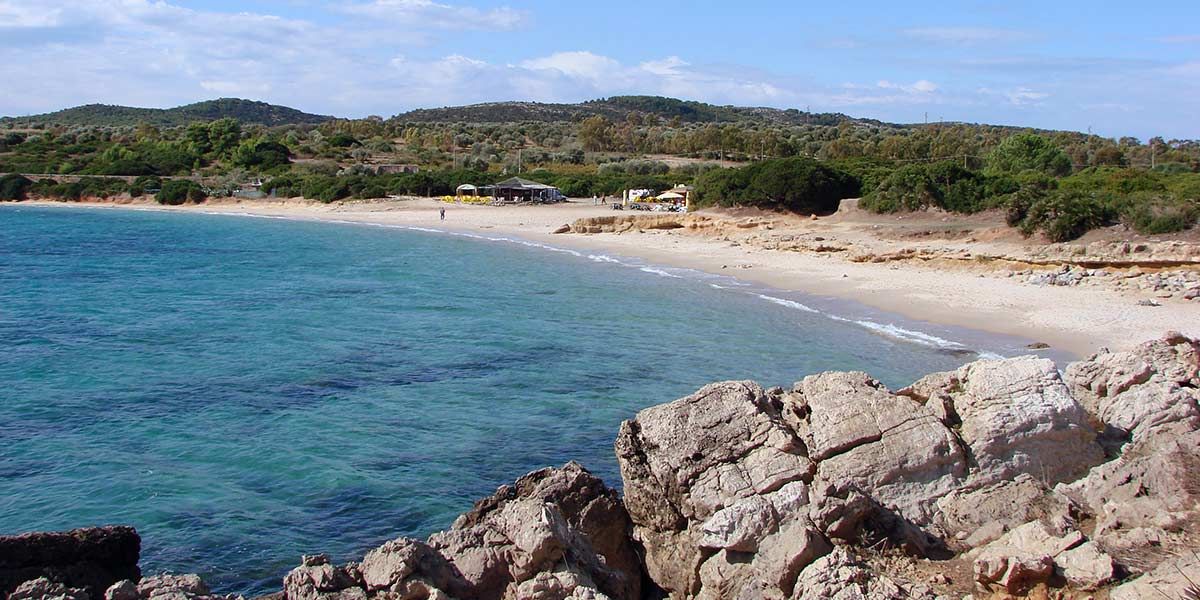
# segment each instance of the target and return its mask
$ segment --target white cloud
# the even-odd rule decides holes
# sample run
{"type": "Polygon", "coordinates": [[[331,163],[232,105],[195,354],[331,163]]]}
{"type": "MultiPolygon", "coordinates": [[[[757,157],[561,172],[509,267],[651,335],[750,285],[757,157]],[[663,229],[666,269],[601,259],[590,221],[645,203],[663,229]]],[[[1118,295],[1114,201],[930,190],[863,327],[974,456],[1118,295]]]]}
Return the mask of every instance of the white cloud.
{"type": "Polygon", "coordinates": [[[1039,104],[1043,100],[1049,97],[1050,94],[1036,91],[1027,87],[1020,87],[1002,92],[1006,96],[1011,104],[1020,106],[1021,105],[1039,104]]]}
{"type": "Polygon", "coordinates": [[[544,57],[524,61],[519,65],[525,69],[536,71],[553,71],[570,78],[587,81],[593,84],[599,84],[616,79],[621,80],[627,80],[629,74],[616,60],[584,51],[572,51],[570,52],[560,52],[544,57]]]}
{"type": "Polygon", "coordinates": [[[910,84],[899,84],[891,82],[887,80],[882,80],[877,83],[877,87],[884,89],[898,90],[914,94],[930,94],[938,90],[938,86],[934,83],[927,80],[922,79],[910,84]]]}
{"type": "Polygon", "coordinates": [[[964,45],[1020,41],[1032,37],[1029,33],[1016,30],[978,27],[926,27],[905,29],[900,33],[912,39],[933,43],[964,45]]]}
{"type": "Polygon", "coordinates": [[[38,28],[53,27],[59,24],[62,13],[62,8],[30,6],[10,1],[0,1],[0,29],[10,28],[14,29],[27,28],[38,28]]]}
{"type": "Polygon", "coordinates": [[[369,2],[351,4],[341,7],[342,11],[349,14],[407,24],[448,29],[499,30],[510,30],[522,25],[526,20],[525,13],[507,7],[503,7],[485,11],[470,7],[455,6],[434,2],[430,0],[373,0],[369,2]]]}

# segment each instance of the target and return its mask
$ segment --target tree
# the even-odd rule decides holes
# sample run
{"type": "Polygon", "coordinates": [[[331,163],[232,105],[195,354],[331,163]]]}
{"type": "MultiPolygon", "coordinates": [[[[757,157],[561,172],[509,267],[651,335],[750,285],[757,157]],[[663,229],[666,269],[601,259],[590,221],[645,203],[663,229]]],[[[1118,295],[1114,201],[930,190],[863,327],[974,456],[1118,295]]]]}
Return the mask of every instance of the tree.
{"type": "Polygon", "coordinates": [[[602,151],[610,147],[614,130],[610,121],[602,116],[597,115],[584,120],[579,124],[578,137],[585,150],[592,151],[602,151]]]}
{"type": "Polygon", "coordinates": [[[231,118],[224,118],[211,122],[208,126],[208,136],[211,146],[211,152],[218,156],[225,156],[233,151],[241,140],[242,131],[240,123],[236,120],[231,118]]]}
{"type": "Polygon", "coordinates": [[[1071,170],[1071,162],[1067,154],[1050,140],[1040,135],[1029,133],[1023,133],[1008,137],[989,153],[987,159],[988,172],[1000,174],[1014,174],[1029,170],[1041,172],[1053,176],[1061,176],[1069,174],[1071,170]]]}
{"type": "Polygon", "coordinates": [[[0,201],[15,201],[24,200],[29,189],[34,182],[23,176],[18,174],[10,174],[0,177],[0,201]]]}

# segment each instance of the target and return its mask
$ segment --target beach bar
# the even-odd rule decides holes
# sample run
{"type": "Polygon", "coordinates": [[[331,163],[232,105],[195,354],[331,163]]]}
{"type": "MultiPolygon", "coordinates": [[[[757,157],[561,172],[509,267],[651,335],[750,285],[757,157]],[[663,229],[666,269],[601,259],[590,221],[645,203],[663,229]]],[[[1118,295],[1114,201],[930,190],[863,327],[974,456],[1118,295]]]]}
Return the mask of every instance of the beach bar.
{"type": "Polygon", "coordinates": [[[561,192],[556,187],[516,177],[514,177],[490,186],[484,186],[481,190],[485,193],[494,197],[499,201],[508,203],[529,202],[542,203],[557,202],[563,199],[561,192]]]}

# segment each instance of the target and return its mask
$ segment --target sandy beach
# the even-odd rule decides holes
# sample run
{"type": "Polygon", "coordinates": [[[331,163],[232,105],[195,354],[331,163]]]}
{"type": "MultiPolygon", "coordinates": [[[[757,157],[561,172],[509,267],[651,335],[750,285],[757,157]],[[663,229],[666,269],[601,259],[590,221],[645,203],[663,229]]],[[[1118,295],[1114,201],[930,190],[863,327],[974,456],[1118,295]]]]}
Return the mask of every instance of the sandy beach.
{"type": "MultiPolygon", "coordinates": [[[[869,217],[856,218],[840,215],[815,221],[798,217],[715,215],[709,230],[632,228],[621,233],[553,233],[556,229],[581,219],[627,215],[587,200],[555,205],[504,207],[447,204],[429,199],[392,201],[350,201],[325,205],[306,201],[211,201],[202,205],[166,208],[152,203],[102,204],[108,206],[191,212],[234,213],[316,220],[329,220],[420,227],[481,234],[511,236],[561,247],[641,259],[650,263],[687,268],[729,276],[778,289],[848,299],[907,318],[1021,337],[1082,357],[1101,348],[1124,349],[1173,329],[1194,336],[1200,335],[1200,302],[1150,293],[1091,286],[1032,285],[1011,261],[950,260],[962,256],[1033,256],[1035,252],[1009,239],[984,239],[987,226],[975,227],[973,236],[938,235],[928,240],[929,226],[903,240],[892,226],[883,235],[869,217]],[[807,236],[818,243],[810,251],[780,250],[762,242],[767,231],[777,240],[807,236]],[[446,209],[445,221],[438,218],[441,207],[446,209]],[[900,249],[904,260],[892,260],[900,249]]],[[[1035,266],[1051,273],[1058,265],[1051,260],[1035,266]]]]}

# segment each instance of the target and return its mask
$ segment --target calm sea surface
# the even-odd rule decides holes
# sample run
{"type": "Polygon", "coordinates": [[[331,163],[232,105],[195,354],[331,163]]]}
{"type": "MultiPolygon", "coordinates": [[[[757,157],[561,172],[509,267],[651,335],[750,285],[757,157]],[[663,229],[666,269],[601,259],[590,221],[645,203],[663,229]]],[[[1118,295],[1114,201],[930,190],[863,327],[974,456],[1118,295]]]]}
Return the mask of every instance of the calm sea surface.
{"type": "Polygon", "coordinates": [[[375,227],[224,216],[74,208],[0,206],[0,534],[105,524],[133,524],[143,536],[143,570],[200,572],[221,592],[255,593],[279,588],[281,576],[305,553],[323,551],[344,562],[397,535],[423,536],[449,525],[473,500],[533,469],[577,459],[614,486],[620,482],[611,446],[619,423],[642,408],[683,396],[711,380],[748,379],[783,386],[815,371],[862,369],[897,388],[930,371],[950,369],[975,358],[972,333],[917,328],[829,301],[756,289],[722,278],[498,240],[375,227]]]}

